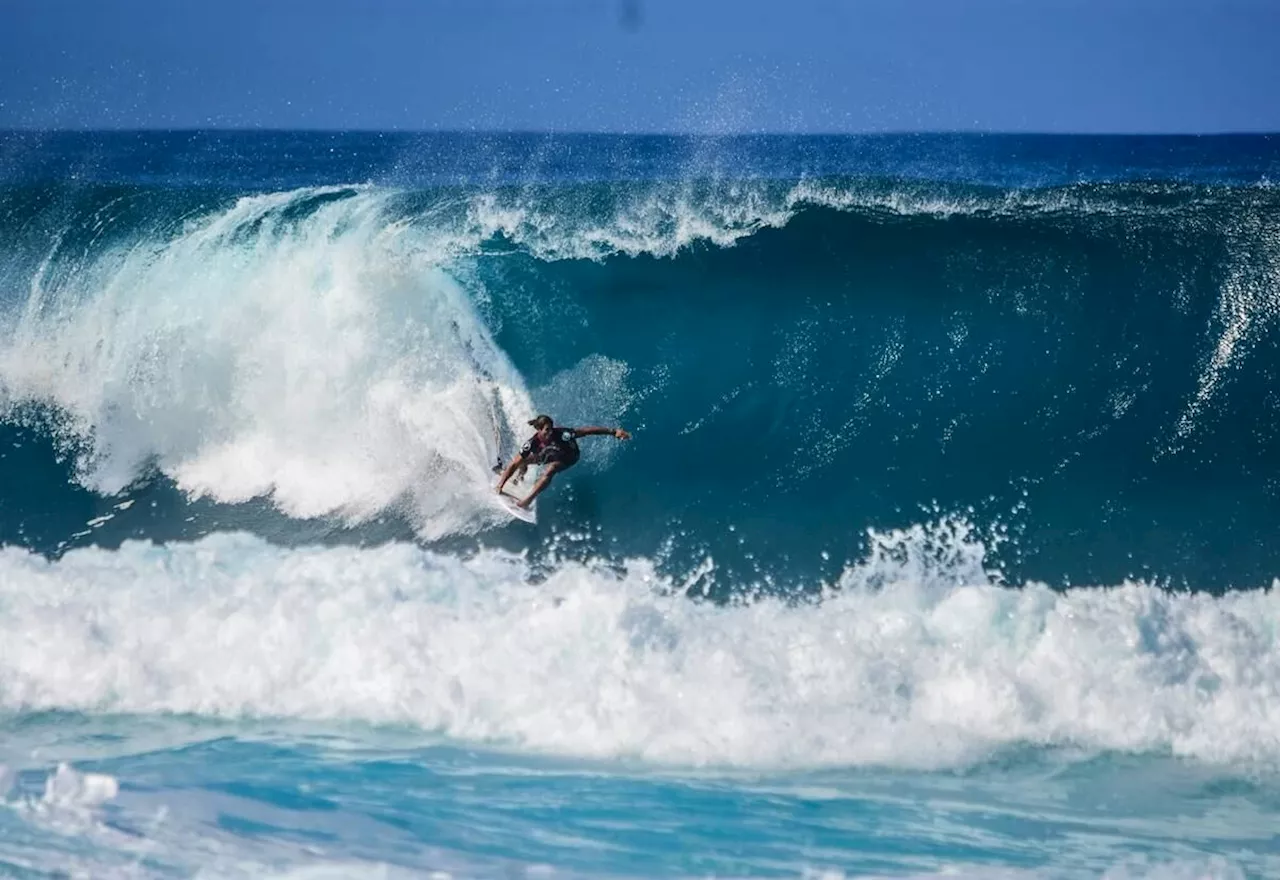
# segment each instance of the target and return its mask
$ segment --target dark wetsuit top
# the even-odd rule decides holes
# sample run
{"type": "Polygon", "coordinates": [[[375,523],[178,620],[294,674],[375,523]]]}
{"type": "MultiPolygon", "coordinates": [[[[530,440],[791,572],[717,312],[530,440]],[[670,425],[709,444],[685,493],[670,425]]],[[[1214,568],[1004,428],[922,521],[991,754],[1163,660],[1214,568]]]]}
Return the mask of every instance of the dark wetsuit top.
{"type": "Polygon", "coordinates": [[[558,461],[563,469],[569,467],[578,461],[580,454],[575,431],[569,428],[553,427],[550,439],[544,442],[537,433],[521,449],[520,454],[525,461],[534,464],[549,464],[558,461]]]}

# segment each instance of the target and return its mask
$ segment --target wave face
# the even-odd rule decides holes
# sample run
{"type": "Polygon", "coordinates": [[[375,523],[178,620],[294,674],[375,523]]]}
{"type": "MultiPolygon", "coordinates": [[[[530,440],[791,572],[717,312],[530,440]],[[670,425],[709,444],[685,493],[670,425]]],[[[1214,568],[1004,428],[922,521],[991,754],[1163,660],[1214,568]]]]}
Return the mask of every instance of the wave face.
{"type": "Polygon", "coordinates": [[[465,540],[621,556],[643,554],[688,568],[708,554],[717,559],[716,592],[829,580],[867,549],[866,532],[956,514],[984,527],[992,564],[1013,580],[1110,584],[1131,576],[1211,588],[1266,583],[1275,572],[1267,540],[1277,522],[1274,322],[1280,312],[1280,197],[1267,182],[1278,161],[1272,139],[649,139],[475,139],[290,136],[13,136],[6,141],[4,316],[0,369],[8,452],[0,478],[19,488],[0,523],[1,539],[45,552],[133,537],[190,537],[223,527],[249,528],[275,540],[465,540]],[[585,439],[584,463],[543,501],[536,531],[508,529],[490,497],[491,468],[519,443],[525,419],[546,410],[563,423],[625,423],[637,431],[630,446],[585,439]]]}

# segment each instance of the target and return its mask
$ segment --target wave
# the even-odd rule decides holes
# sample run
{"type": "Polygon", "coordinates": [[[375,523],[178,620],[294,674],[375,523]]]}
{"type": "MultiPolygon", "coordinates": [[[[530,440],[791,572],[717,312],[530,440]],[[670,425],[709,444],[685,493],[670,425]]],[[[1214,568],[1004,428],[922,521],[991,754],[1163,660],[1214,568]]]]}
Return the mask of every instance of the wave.
{"type": "Polygon", "coordinates": [[[1038,578],[1107,583],[1130,576],[1229,586],[1265,582],[1275,572],[1264,548],[1280,484],[1265,475],[1277,450],[1263,407],[1272,372],[1280,237],[1273,189],[1178,183],[1092,183],[1036,190],[886,179],[706,180],[432,188],[324,187],[246,196],[203,190],[32,185],[4,191],[11,239],[0,350],[0,395],[8,423],[55,435],[76,483],[108,497],[157,472],[188,497],[232,505],[263,498],[292,519],[334,518],[351,526],[402,516],[424,540],[483,532],[502,520],[490,497],[491,466],[514,449],[522,424],[537,409],[570,423],[626,422],[640,430],[628,450],[591,443],[582,469],[541,513],[552,529],[600,530],[621,554],[648,554],[674,538],[687,561],[709,551],[751,576],[765,557],[784,562],[842,553],[869,526],[901,525],[936,507],[1015,529],[1017,558],[1038,578]],[[1228,541],[1251,548],[1220,559],[1228,541]]]}
{"type": "Polygon", "coordinates": [[[348,720],[411,725],[457,739],[580,757],[632,757],[663,764],[756,767],[868,766],[964,767],[1020,745],[1175,755],[1210,762],[1274,763],[1280,757],[1274,681],[1280,680],[1276,591],[1177,595],[1142,583],[1059,592],[1034,584],[1005,589],[984,568],[984,548],[964,523],[954,521],[875,535],[873,554],[846,569],[818,601],[791,603],[766,597],[719,606],[684,599],[686,583],[662,577],[642,558],[619,568],[564,563],[530,584],[527,561],[499,550],[464,559],[412,547],[282,549],[245,534],[222,534],[189,544],[126,543],[119,551],[74,550],[55,563],[12,547],[0,553],[0,599],[6,607],[0,656],[0,703],[6,711],[58,710],[348,720]]]}
{"type": "Polygon", "coordinates": [[[61,425],[89,445],[78,464],[80,481],[104,495],[121,492],[150,467],[158,468],[187,493],[232,503],[266,495],[292,517],[335,515],[360,521],[403,503],[426,536],[444,533],[493,508],[475,497],[499,451],[501,434],[533,413],[526,389],[455,281],[402,246],[402,231],[381,218],[382,195],[319,191],[241,198],[230,209],[193,223],[173,239],[114,245],[69,273],[49,260],[32,279],[30,293],[0,358],[0,373],[9,402],[50,402],[65,417],[61,425]]]}

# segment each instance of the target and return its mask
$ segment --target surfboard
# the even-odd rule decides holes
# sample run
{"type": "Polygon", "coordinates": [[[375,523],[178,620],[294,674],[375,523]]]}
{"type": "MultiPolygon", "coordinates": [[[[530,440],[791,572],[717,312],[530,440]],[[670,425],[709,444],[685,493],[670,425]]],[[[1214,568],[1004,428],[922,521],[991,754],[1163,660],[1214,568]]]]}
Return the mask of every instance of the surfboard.
{"type": "Polygon", "coordinates": [[[532,523],[536,523],[536,502],[529,508],[520,508],[516,503],[519,499],[504,490],[499,497],[499,500],[505,510],[512,516],[525,522],[532,523]]]}

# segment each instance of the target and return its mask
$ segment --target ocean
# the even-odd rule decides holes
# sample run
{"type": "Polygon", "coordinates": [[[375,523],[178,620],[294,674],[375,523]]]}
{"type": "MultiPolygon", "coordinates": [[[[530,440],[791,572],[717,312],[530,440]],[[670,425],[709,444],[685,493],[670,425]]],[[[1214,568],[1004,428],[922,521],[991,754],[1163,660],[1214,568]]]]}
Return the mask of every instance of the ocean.
{"type": "Polygon", "coordinates": [[[18,877],[732,877],[1231,878],[1280,876],[1280,201],[1280,136],[1124,137],[999,135],[661,136],[181,131],[0,133],[0,875],[18,877]],[[494,493],[494,468],[510,460],[544,411],[562,425],[625,426],[633,438],[583,437],[582,460],[539,497],[535,525],[508,517],[494,493]]]}

